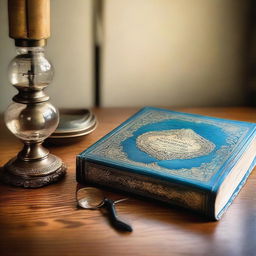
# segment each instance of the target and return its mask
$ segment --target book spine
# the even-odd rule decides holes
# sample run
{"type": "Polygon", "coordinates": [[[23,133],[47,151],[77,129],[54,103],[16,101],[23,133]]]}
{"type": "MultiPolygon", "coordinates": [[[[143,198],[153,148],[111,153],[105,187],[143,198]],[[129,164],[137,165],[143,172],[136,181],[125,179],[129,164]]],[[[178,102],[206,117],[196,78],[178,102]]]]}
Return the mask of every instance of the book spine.
{"type": "Polygon", "coordinates": [[[213,206],[209,199],[210,197],[209,192],[192,187],[188,187],[182,184],[172,183],[168,181],[157,179],[147,176],[121,170],[87,161],[79,157],[77,159],[77,180],[79,183],[86,184],[100,185],[123,191],[158,200],[195,211],[212,218],[212,212],[213,206]]]}

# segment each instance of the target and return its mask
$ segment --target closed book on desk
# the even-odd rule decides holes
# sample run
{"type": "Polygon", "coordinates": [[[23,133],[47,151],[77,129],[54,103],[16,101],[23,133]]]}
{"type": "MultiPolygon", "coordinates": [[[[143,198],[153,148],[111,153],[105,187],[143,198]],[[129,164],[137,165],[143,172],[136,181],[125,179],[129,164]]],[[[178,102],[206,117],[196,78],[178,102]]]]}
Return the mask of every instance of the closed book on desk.
{"type": "Polygon", "coordinates": [[[212,219],[219,219],[241,189],[253,168],[255,164],[256,146],[255,130],[256,124],[246,122],[234,121],[178,112],[155,108],[147,107],[141,110],[92,146],[77,156],[77,182],[102,185],[148,197],[180,206],[202,213],[212,219]]]}

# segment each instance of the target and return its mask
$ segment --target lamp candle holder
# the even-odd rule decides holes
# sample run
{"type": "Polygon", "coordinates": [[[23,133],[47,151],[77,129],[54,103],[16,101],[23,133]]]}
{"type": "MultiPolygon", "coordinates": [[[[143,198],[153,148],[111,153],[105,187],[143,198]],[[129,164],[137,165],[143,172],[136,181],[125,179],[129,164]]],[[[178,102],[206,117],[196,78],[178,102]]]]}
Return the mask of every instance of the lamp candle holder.
{"type": "Polygon", "coordinates": [[[17,48],[17,56],[13,59],[9,65],[9,79],[12,85],[18,90],[18,94],[13,97],[13,103],[10,104],[5,113],[5,122],[9,130],[22,141],[24,145],[22,150],[13,158],[5,164],[0,173],[0,179],[4,182],[8,184],[30,188],[40,187],[57,181],[65,175],[66,171],[66,167],[60,158],[52,154],[42,145],[45,139],[51,135],[55,130],[59,121],[59,112],[53,105],[49,103],[49,97],[45,94],[44,90],[52,80],[54,71],[53,67],[44,54],[44,47],[46,44],[46,39],[50,37],[50,0],[8,0],[9,32],[9,36],[15,40],[15,44],[17,48]]]}
{"type": "Polygon", "coordinates": [[[44,42],[39,41],[21,40],[17,40],[16,43],[18,55],[12,60],[9,66],[9,79],[13,86],[18,90],[18,94],[13,97],[13,103],[10,104],[5,113],[5,122],[9,130],[24,143],[23,149],[18,154],[18,155],[5,164],[1,174],[1,178],[5,183],[17,186],[30,187],[28,188],[40,187],[55,182],[65,175],[66,171],[65,166],[60,158],[52,154],[42,145],[43,141],[55,131],[59,121],[59,114],[57,109],[48,101],[50,97],[45,94],[44,90],[52,80],[53,76],[53,68],[51,64],[44,56],[44,42]]]}

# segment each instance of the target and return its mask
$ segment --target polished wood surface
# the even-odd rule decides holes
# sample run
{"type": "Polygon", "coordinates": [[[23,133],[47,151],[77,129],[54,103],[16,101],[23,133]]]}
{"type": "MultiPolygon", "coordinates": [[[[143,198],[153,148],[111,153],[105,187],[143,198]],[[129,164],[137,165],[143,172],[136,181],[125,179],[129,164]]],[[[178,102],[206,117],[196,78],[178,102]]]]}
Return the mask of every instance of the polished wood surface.
{"type": "MultiPolygon", "coordinates": [[[[132,224],[134,231],[128,234],[120,233],[110,227],[107,218],[99,211],[78,209],[76,204],[75,195],[77,184],[75,178],[75,156],[86,148],[91,145],[138,110],[134,108],[107,108],[93,110],[99,121],[99,126],[94,132],[75,144],[56,146],[50,146],[51,152],[63,158],[68,167],[68,175],[64,180],[56,184],[37,189],[27,189],[12,187],[4,185],[0,185],[0,255],[6,256],[11,255],[91,255],[136,255],[140,256],[147,255],[256,255],[256,171],[251,174],[246,184],[227,212],[219,222],[209,222],[196,214],[177,208],[164,205],[159,203],[130,196],[130,200],[119,204],[117,208],[120,217],[132,224]]],[[[187,109],[177,109],[187,112],[239,120],[256,122],[256,109],[246,108],[189,108],[187,109]]],[[[0,162],[1,166],[10,158],[14,156],[21,147],[21,143],[11,134],[7,130],[1,121],[0,146],[1,157],[0,162]]],[[[113,199],[122,197],[122,195],[106,191],[113,199]]]]}

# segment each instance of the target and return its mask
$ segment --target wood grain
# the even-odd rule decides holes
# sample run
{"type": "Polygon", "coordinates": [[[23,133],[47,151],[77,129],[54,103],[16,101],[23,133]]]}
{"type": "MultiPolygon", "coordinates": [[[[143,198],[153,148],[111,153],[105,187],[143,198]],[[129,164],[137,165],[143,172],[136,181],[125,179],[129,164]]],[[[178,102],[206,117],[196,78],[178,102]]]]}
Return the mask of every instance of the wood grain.
{"type": "MultiPolygon", "coordinates": [[[[119,216],[133,225],[134,232],[130,234],[121,234],[110,227],[108,221],[100,211],[83,210],[76,207],[75,194],[77,185],[75,179],[75,156],[121,123],[137,110],[136,108],[109,108],[94,110],[99,120],[99,126],[94,132],[75,144],[50,147],[51,151],[62,158],[68,166],[68,174],[64,181],[39,189],[26,189],[0,185],[0,233],[0,254],[4,256],[13,255],[91,255],[200,255],[255,255],[256,249],[256,199],[255,195],[256,175],[254,170],[244,187],[220,222],[208,222],[201,217],[193,213],[144,199],[132,197],[127,201],[118,205],[119,216]]],[[[256,118],[256,109],[244,108],[188,108],[179,110],[213,116],[254,122],[256,118]]],[[[20,142],[6,130],[2,121],[0,127],[0,147],[1,157],[0,162],[1,166],[21,148],[20,142]]],[[[108,195],[115,199],[124,196],[106,191],[108,195]]]]}

